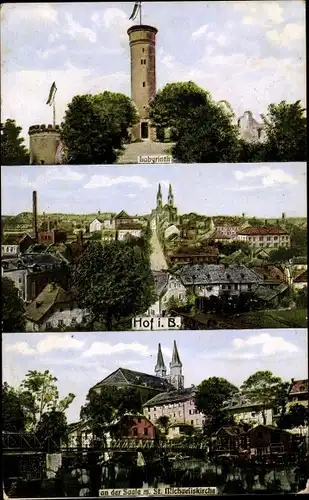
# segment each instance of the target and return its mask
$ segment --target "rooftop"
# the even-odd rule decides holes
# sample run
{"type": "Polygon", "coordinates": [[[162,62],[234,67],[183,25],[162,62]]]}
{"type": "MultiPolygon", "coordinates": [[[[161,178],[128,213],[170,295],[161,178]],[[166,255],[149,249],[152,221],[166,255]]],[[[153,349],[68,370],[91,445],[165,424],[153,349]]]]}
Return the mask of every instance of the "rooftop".
{"type": "Polygon", "coordinates": [[[55,284],[48,284],[42,291],[26,308],[26,317],[30,320],[36,323],[40,323],[43,318],[47,315],[56,304],[67,304],[71,303],[68,293],[59,286],[55,284]]]}
{"type": "Polygon", "coordinates": [[[192,265],[185,265],[180,270],[175,273],[179,276],[184,285],[197,285],[226,284],[236,283],[239,284],[258,284],[263,282],[262,278],[252,270],[243,265],[234,264],[227,266],[220,264],[196,264],[192,265]]]}
{"type": "Polygon", "coordinates": [[[164,291],[167,285],[168,285],[169,277],[168,273],[160,271],[152,271],[153,276],[154,278],[156,295],[160,296],[164,291]]]}
{"type": "Polygon", "coordinates": [[[303,379],[301,380],[293,381],[290,388],[289,393],[290,394],[308,393],[308,379],[303,379]]]}
{"type": "Polygon", "coordinates": [[[119,384],[140,386],[147,387],[153,389],[162,391],[166,391],[174,389],[174,386],[172,385],[163,378],[141,372],[135,371],[129,369],[123,368],[119,368],[93,387],[92,389],[107,385],[119,385],[119,384]]]}
{"type": "Polygon", "coordinates": [[[191,388],[186,388],[178,390],[171,391],[159,394],[155,396],[151,399],[146,402],[143,406],[146,407],[177,402],[186,401],[193,398],[195,393],[195,387],[189,387],[191,388]]]}
{"type": "Polygon", "coordinates": [[[252,270],[264,279],[264,282],[274,282],[276,283],[281,282],[285,280],[285,277],[283,271],[277,267],[273,265],[269,265],[265,266],[255,266],[251,267],[252,270]]]}
{"type": "Polygon", "coordinates": [[[238,232],[239,235],[288,235],[288,233],[284,230],[278,227],[264,226],[260,226],[262,227],[250,227],[243,229],[238,232]]]}
{"type": "Polygon", "coordinates": [[[307,270],[303,272],[296,277],[293,281],[295,283],[307,283],[307,270]]]}
{"type": "Polygon", "coordinates": [[[18,245],[22,242],[24,238],[28,236],[30,238],[32,237],[27,234],[29,233],[17,233],[13,234],[14,233],[10,234],[4,235],[2,243],[2,245],[18,245]]]}

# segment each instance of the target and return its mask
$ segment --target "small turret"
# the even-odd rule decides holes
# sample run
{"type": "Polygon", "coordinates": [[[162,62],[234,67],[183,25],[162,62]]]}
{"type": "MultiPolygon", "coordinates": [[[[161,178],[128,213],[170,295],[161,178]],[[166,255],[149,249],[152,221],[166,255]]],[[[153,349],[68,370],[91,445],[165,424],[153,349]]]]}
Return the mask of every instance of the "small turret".
{"type": "Polygon", "coordinates": [[[168,204],[171,208],[172,207],[174,206],[174,197],[172,189],[172,185],[170,184],[169,184],[168,200],[168,204]]]}
{"type": "Polygon", "coordinates": [[[158,187],[157,198],[157,208],[162,208],[162,198],[161,185],[160,183],[158,187]]]}

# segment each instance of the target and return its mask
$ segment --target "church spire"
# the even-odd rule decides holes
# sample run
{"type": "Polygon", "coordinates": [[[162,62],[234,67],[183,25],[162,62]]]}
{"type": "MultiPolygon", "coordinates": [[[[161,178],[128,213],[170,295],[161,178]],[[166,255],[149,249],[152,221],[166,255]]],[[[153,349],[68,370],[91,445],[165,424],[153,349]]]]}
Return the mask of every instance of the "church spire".
{"type": "Polygon", "coordinates": [[[182,363],[181,363],[177,347],[176,341],[174,341],[172,360],[170,364],[170,371],[169,380],[172,385],[178,390],[184,388],[184,377],[182,374],[182,363]]]}
{"type": "Polygon", "coordinates": [[[166,375],[166,368],[164,363],[163,356],[161,348],[161,344],[159,342],[158,346],[157,361],[155,368],[155,370],[156,376],[163,377],[167,376],[166,375]]]}
{"type": "Polygon", "coordinates": [[[157,208],[162,208],[162,198],[161,185],[160,183],[158,187],[157,198],[157,208]]]}
{"type": "Polygon", "coordinates": [[[175,340],[174,342],[173,349],[172,360],[170,365],[173,366],[182,366],[179,355],[177,345],[175,340]]]}
{"type": "Polygon", "coordinates": [[[172,189],[172,185],[170,184],[169,184],[168,201],[168,205],[172,207],[174,206],[174,197],[172,189]]]}

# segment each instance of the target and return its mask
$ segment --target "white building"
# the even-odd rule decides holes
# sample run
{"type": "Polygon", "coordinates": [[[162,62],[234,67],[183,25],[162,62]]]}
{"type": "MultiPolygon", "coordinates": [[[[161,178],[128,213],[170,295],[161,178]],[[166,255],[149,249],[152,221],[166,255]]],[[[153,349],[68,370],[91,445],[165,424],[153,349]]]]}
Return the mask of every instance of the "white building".
{"type": "Polygon", "coordinates": [[[264,247],[267,248],[290,247],[290,237],[288,233],[284,230],[280,228],[276,227],[264,226],[266,227],[250,227],[240,230],[238,234],[238,240],[243,241],[247,243],[253,248],[260,248],[264,247]]]}
{"type": "Polygon", "coordinates": [[[96,218],[90,223],[89,228],[89,232],[91,233],[99,231],[101,231],[103,227],[104,222],[103,220],[99,218],[96,218]]]}
{"type": "Polygon", "coordinates": [[[276,411],[272,409],[265,409],[263,412],[263,406],[258,403],[254,403],[248,398],[241,394],[236,394],[224,405],[224,409],[229,410],[230,414],[233,415],[236,424],[245,423],[255,425],[259,424],[272,425],[274,424],[274,418],[276,411]],[[266,423],[264,420],[263,413],[266,419],[266,423]]]}

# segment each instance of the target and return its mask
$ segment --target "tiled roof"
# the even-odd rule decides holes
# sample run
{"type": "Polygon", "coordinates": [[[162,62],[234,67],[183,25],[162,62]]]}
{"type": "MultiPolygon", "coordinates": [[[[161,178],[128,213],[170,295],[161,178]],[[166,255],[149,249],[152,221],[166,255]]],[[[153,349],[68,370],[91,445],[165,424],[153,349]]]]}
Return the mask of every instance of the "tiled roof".
{"type": "Polygon", "coordinates": [[[26,317],[30,320],[38,324],[43,318],[51,309],[51,308],[57,304],[67,304],[71,302],[68,293],[64,291],[61,287],[55,284],[48,284],[42,291],[26,308],[26,317]]]}
{"type": "Polygon", "coordinates": [[[295,283],[307,283],[307,270],[305,270],[305,271],[298,275],[293,281],[295,283]]]}
{"type": "Polygon", "coordinates": [[[283,283],[273,289],[271,289],[265,286],[261,285],[254,286],[252,287],[252,291],[259,299],[267,301],[273,300],[276,296],[282,293],[289,288],[287,283],[283,283]]]}
{"type": "Polygon", "coordinates": [[[103,223],[106,219],[102,217],[98,217],[100,216],[96,217],[89,223],[91,224],[96,221],[101,222],[99,223],[103,223]]]}
{"type": "Polygon", "coordinates": [[[185,401],[189,400],[193,398],[196,390],[192,387],[186,388],[178,390],[170,391],[158,394],[151,399],[146,402],[143,406],[146,407],[154,406],[158,405],[171,403],[185,401]]]}
{"type": "Polygon", "coordinates": [[[23,239],[27,236],[30,236],[26,233],[16,233],[14,234],[10,234],[4,235],[3,242],[2,240],[2,245],[19,245],[23,239]]]}
{"type": "Polygon", "coordinates": [[[250,268],[256,273],[263,278],[264,281],[279,282],[280,282],[284,281],[285,277],[283,271],[281,270],[277,267],[273,265],[270,265],[266,266],[254,266],[250,268]]]}
{"type": "Polygon", "coordinates": [[[117,385],[117,380],[113,381],[113,375],[122,375],[124,381],[129,385],[142,386],[164,391],[171,390],[175,388],[163,378],[141,372],[135,371],[129,369],[123,368],[118,368],[117,370],[97,384],[93,387],[95,388],[106,385],[117,385]]]}
{"type": "Polygon", "coordinates": [[[114,219],[120,219],[122,218],[127,219],[131,219],[132,217],[127,214],[123,209],[122,211],[115,216],[114,219]]]}
{"type": "Polygon", "coordinates": [[[288,233],[284,230],[278,227],[264,226],[260,226],[262,227],[250,227],[240,230],[239,230],[238,234],[241,235],[288,235],[288,233]]]}
{"type": "Polygon", "coordinates": [[[300,380],[294,381],[293,382],[289,391],[289,394],[304,393],[308,393],[308,379],[304,379],[300,380]]]}
{"type": "Polygon", "coordinates": [[[229,284],[234,283],[240,284],[243,283],[257,284],[262,283],[263,280],[253,271],[243,265],[234,264],[229,266],[226,266],[222,264],[197,264],[193,265],[185,265],[180,270],[175,273],[179,276],[184,286],[195,285],[229,284]]]}
{"type": "Polygon", "coordinates": [[[153,271],[152,273],[154,278],[156,295],[160,296],[164,291],[168,284],[169,278],[169,277],[168,273],[159,271],[153,271]]]}
{"type": "Polygon", "coordinates": [[[257,407],[262,406],[257,403],[253,403],[248,397],[240,393],[237,393],[224,403],[224,409],[227,410],[239,409],[249,407],[257,407]]]}

